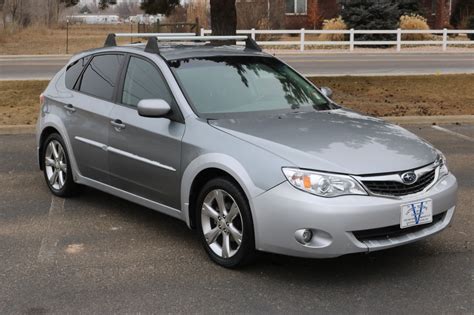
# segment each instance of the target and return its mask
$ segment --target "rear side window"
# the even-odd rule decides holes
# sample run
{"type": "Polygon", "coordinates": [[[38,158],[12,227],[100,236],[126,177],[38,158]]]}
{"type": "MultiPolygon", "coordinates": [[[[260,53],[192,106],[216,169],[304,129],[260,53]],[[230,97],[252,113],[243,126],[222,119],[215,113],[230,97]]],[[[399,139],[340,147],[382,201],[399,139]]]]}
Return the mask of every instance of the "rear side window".
{"type": "Polygon", "coordinates": [[[68,67],[66,71],[65,84],[68,89],[74,89],[74,88],[79,77],[82,72],[83,68],[84,68],[90,58],[91,57],[86,57],[76,61],[70,65],[68,67]]]}
{"type": "Polygon", "coordinates": [[[110,101],[113,99],[114,90],[117,80],[118,74],[124,58],[123,55],[98,55],[100,56],[95,56],[89,64],[83,75],[81,83],[80,91],[99,98],[110,101]]]}
{"type": "Polygon", "coordinates": [[[162,99],[168,102],[172,106],[174,102],[171,94],[160,72],[151,63],[139,58],[131,57],[128,67],[125,79],[122,96],[122,103],[131,106],[137,106],[138,102],[143,99],[162,99]]]}

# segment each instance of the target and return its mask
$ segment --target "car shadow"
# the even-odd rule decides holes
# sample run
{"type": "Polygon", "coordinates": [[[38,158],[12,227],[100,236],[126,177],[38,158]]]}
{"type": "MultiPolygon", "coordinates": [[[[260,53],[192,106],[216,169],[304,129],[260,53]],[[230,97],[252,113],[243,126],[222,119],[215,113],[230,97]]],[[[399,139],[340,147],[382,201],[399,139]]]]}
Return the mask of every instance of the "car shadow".
{"type": "MultiPolygon", "coordinates": [[[[70,202],[79,202],[91,213],[87,215],[93,215],[96,210],[118,221],[126,222],[133,231],[138,231],[152,241],[159,242],[161,237],[171,241],[170,246],[176,248],[176,251],[167,252],[167,256],[175,253],[182,256],[184,251],[185,258],[198,264],[202,270],[209,269],[213,270],[220,269],[232,275],[241,274],[260,276],[264,274],[285,281],[305,283],[312,279],[321,283],[333,284],[339,281],[347,282],[364,280],[369,281],[376,278],[394,276],[402,274],[407,277],[420,271],[420,258],[437,255],[436,248],[429,239],[395,248],[377,252],[345,255],[337,258],[321,259],[309,259],[259,252],[254,262],[242,268],[234,270],[226,270],[213,264],[202,248],[196,232],[189,229],[182,221],[91,188],[84,187],[80,196],[73,198],[70,202]]],[[[152,260],[156,252],[150,251],[145,255],[150,255],[152,260]]]]}

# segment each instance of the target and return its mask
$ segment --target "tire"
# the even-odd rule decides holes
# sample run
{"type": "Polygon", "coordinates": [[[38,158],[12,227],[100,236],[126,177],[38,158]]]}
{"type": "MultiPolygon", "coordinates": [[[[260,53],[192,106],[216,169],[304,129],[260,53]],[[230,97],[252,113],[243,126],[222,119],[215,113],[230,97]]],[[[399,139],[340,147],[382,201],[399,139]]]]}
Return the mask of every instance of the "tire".
{"type": "Polygon", "coordinates": [[[78,192],[78,186],[74,181],[68,152],[63,140],[59,134],[53,133],[47,137],[42,146],[41,157],[42,168],[45,180],[48,187],[53,194],[59,197],[69,197],[78,192]],[[56,152],[52,149],[54,145],[56,152]]]}
{"type": "Polygon", "coordinates": [[[202,245],[212,261],[223,267],[230,268],[238,268],[251,262],[255,256],[255,243],[253,222],[249,205],[247,199],[239,186],[229,179],[224,177],[220,177],[211,180],[204,185],[199,194],[197,199],[196,206],[197,229],[202,245]]]}

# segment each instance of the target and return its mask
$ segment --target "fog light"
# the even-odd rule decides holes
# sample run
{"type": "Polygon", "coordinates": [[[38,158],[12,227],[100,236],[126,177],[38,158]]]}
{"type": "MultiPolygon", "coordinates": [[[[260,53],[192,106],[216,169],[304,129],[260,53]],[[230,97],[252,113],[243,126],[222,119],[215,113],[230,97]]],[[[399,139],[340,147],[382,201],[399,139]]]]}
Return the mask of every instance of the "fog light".
{"type": "Polygon", "coordinates": [[[310,230],[307,229],[303,231],[302,238],[305,243],[309,243],[311,240],[313,236],[313,234],[311,230],[310,230]]]}
{"type": "Polygon", "coordinates": [[[313,228],[303,228],[295,231],[295,237],[296,241],[306,247],[315,248],[323,248],[329,246],[332,242],[332,236],[327,232],[313,228]]]}

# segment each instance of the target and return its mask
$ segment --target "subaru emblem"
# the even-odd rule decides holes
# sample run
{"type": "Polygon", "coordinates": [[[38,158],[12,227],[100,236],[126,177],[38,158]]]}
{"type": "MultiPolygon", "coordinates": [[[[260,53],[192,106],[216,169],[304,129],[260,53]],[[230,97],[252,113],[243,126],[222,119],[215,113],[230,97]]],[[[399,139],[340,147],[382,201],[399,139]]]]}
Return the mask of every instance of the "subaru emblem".
{"type": "Polygon", "coordinates": [[[412,171],[404,173],[400,176],[401,178],[403,183],[409,185],[415,183],[417,179],[417,175],[412,171]]]}

